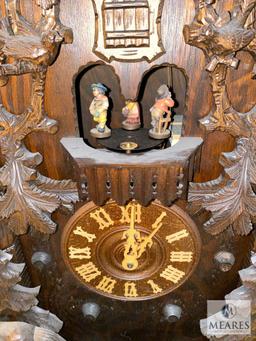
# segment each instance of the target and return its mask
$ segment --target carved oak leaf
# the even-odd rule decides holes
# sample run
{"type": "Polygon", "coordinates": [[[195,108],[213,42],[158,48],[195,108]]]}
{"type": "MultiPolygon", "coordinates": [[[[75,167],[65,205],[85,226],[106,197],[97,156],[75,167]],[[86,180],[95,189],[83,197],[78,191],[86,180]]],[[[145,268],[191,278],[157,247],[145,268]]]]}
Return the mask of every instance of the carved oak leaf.
{"type": "Polygon", "coordinates": [[[39,174],[32,168],[25,166],[25,163],[33,165],[34,159],[39,155],[26,153],[22,148],[18,150],[23,151],[17,159],[7,163],[0,170],[0,182],[3,190],[0,194],[0,216],[2,219],[9,218],[8,226],[16,234],[22,234],[26,233],[28,226],[31,225],[39,231],[45,233],[54,233],[57,225],[51,220],[50,216],[61,204],[72,211],[72,203],[78,200],[76,184],[69,180],[59,181],[50,179],[39,174]]]}
{"type": "Polygon", "coordinates": [[[218,184],[219,188],[214,187],[214,181],[200,184],[191,184],[191,188],[188,200],[197,205],[201,204],[201,206],[212,213],[212,217],[204,225],[208,232],[214,235],[218,234],[225,230],[228,226],[232,225],[235,232],[240,235],[246,235],[253,229],[252,220],[256,215],[256,197],[251,184],[255,182],[256,162],[252,159],[250,150],[252,147],[250,139],[240,138],[236,150],[230,153],[223,153],[220,162],[225,169],[226,174],[229,178],[227,182],[218,184]]]}
{"type": "Polygon", "coordinates": [[[205,197],[215,193],[224,187],[228,180],[224,178],[221,174],[218,178],[211,181],[206,182],[202,183],[190,183],[190,187],[188,197],[188,199],[191,204],[189,208],[189,210],[192,215],[197,213],[201,211],[203,207],[202,205],[205,197]],[[199,194],[200,191],[200,196],[199,194]]]}
{"type": "Polygon", "coordinates": [[[60,206],[60,200],[57,195],[51,194],[38,189],[32,181],[30,183],[31,174],[35,173],[29,168],[22,163],[13,161],[11,169],[6,165],[0,174],[0,181],[7,189],[5,193],[0,198],[0,216],[2,219],[10,217],[9,226],[14,232],[19,234],[26,233],[28,225],[32,225],[38,230],[45,233],[53,233],[57,225],[49,219],[49,214],[55,211],[60,206]],[[16,186],[12,186],[13,182],[16,186]]]}
{"type": "Polygon", "coordinates": [[[72,203],[77,201],[78,199],[77,192],[77,188],[75,184],[70,180],[64,180],[60,181],[52,179],[51,179],[40,174],[39,174],[35,183],[36,183],[37,188],[38,188],[46,193],[53,194],[57,196],[61,201],[63,205],[72,203]]]}

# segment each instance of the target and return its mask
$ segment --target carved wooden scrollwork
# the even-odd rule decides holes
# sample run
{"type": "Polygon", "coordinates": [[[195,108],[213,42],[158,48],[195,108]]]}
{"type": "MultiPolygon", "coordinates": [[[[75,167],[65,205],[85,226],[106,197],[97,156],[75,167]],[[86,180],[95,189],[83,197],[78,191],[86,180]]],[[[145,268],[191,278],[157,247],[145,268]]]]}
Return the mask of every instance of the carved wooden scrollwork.
{"type": "Polygon", "coordinates": [[[234,6],[230,12],[224,10],[217,12],[218,0],[200,0],[196,8],[196,14],[192,24],[184,27],[184,36],[187,43],[203,50],[207,60],[206,70],[210,73],[210,77],[215,105],[215,110],[199,122],[210,132],[217,130],[225,131],[235,137],[237,141],[236,149],[230,153],[223,153],[220,162],[224,169],[224,174],[215,180],[204,183],[194,183],[190,184],[189,201],[196,207],[202,207],[211,212],[212,216],[205,224],[207,231],[212,234],[218,234],[225,230],[228,226],[232,225],[234,232],[240,235],[247,235],[252,229],[252,224],[256,216],[256,197],[254,191],[256,168],[255,162],[256,142],[255,130],[256,126],[256,112],[254,107],[249,113],[239,113],[232,107],[227,90],[227,73],[229,68],[237,68],[239,63],[237,53],[242,50],[250,52],[256,60],[256,35],[250,15],[256,4],[256,0],[244,0],[234,6]]]}
{"type": "Polygon", "coordinates": [[[25,265],[26,264],[16,264],[11,262],[12,256],[9,254],[0,250],[0,298],[1,296],[0,305],[0,313],[7,309],[18,312],[27,311],[32,307],[37,305],[38,301],[37,301],[36,297],[39,292],[40,287],[32,288],[27,288],[20,285],[18,283],[21,279],[21,274],[25,265]]]}
{"type": "Polygon", "coordinates": [[[58,335],[54,332],[48,329],[37,327],[33,325],[22,322],[18,322],[14,321],[16,322],[0,322],[0,336],[2,340],[15,340],[38,341],[65,341],[65,339],[58,335]]]}
{"type": "Polygon", "coordinates": [[[245,123],[246,119],[245,115],[241,115],[233,109],[228,97],[226,84],[227,72],[229,67],[238,68],[239,61],[236,56],[238,51],[245,50],[255,55],[256,51],[255,43],[256,39],[255,31],[252,25],[248,20],[249,15],[256,4],[256,0],[242,0],[240,5],[234,6],[232,12],[223,11],[219,14],[216,9],[216,5],[220,0],[212,0],[208,1],[204,0],[200,0],[196,10],[196,14],[192,24],[184,26],[184,35],[186,43],[199,48],[203,50],[207,60],[206,70],[210,73],[212,88],[216,107],[214,112],[200,121],[210,132],[216,129],[227,131],[234,136],[249,136],[248,127],[245,123]]]}
{"type": "Polygon", "coordinates": [[[76,185],[69,180],[59,181],[42,176],[36,171],[36,167],[42,162],[42,156],[38,153],[32,153],[28,151],[23,141],[26,136],[32,132],[44,131],[52,134],[57,131],[57,122],[47,116],[44,105],[45,101],[45,85],[47,69],[55,60],[62,43],[70,43],[72,39],[72,30],[62,25],[59,19],[59,0],[36,0],[36,4],[41,7],[41,18],[37,24],[30,24],[20,13],[18,0],[6,0],[6,17],[0,20],[0,85],[4,85],[8,82],[8,78],[13,75],[32,74],[32,87],[30,104],[26,110],[19,115],[8,112],[4,106],[0,104],[0,136],[1,150],[6,163],[0,170],[1,195],[0,200],[0,219],[8,218],[8,226],[16,234],[25,234],[29,225],[44,233],[54,233],[56,225],[51,219],[50,215],[61,205],[71,208],[72,203],[78,200],[76,185]]]}
{"type": "Polygon", "coordinates": [[[14,318],[22,322],[0,322],[0,340],[8,340],[11,336],[16,339],[37,340],[64,340],[55,333],[59,332],[63,325],[62,321],[58,319],[55,315],[37,306],[38,302],[36,297],[39,293],[40,287],[30,288],[19,285],[25,264],[16,264],[11,262],[13,256],[5,251],[0,250],[0,312],[10,320],[14,318]]]}

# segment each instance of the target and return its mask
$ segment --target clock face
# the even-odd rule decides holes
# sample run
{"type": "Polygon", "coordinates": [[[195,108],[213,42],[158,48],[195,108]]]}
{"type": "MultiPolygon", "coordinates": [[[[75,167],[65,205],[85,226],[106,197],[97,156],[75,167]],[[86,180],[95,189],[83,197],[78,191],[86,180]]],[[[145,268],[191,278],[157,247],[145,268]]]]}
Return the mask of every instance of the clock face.
{"type": "Polygon", "coordinates": [[[193,272],[199,259],[201,243],[197,228],[189,216],[181,209],[174,205],[169,209],[154,202],[145,208],[135,201],[131,201],[127,206],[120,206],[112,201],[101,207],[89,203],[80,208],[66,225],[62,240],[62,250],[65,261],[73,274],[89,289],[109,297],[122,300],[141,300],[155,298],[166,294],[174,290],[185,282],[193,272]]]}

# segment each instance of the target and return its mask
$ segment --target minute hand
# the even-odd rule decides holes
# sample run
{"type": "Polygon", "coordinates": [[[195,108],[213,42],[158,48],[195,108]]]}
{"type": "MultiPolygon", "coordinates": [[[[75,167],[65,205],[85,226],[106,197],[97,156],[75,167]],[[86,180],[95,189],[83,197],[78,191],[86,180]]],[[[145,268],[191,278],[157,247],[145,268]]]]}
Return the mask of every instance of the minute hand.
{"type": "Polygon", "coordinates": [[[153,244],[152,240],[153,236],[157,233],[162,226],[164,224],[160,221],[166,216],[166,212],[163,212],[159,218],[157,220],[152,226],[154,229],[150,234],[149,236],[142,238],[142,240],[139,245],[137,251],[137,257],[139,258],[145,251],[147,246],[151,247],[153,244]]]}

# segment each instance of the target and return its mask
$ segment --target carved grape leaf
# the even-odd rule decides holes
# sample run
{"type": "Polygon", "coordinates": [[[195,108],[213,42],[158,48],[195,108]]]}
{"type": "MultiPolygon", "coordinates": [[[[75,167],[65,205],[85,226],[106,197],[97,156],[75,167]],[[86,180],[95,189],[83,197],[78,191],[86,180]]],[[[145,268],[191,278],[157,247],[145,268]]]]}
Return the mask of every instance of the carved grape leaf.
{"type": "Polygon", "coordinates": [[[252,220],[256,215],[256,197],[251,184],[255,182],[255,157],[253,151],[253,141],[251,139],[241,138],[238,142],[236,150],[230,153],[223,153],[220,161],[223,166],[228,177],[227,181],[222,181],[221,176],[218,181],[212,181],[200,184],[191,184],[190,188],[189,201],[198,205],[202,205],[202,207],[211,212],[212,216],[204,225],[208,232],[214,235],[218,234],[224,231],[228,226],[232,225],[235,232],[240,235],[246,235],[253,229],[252,220]]]}

